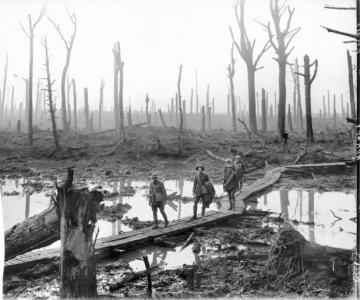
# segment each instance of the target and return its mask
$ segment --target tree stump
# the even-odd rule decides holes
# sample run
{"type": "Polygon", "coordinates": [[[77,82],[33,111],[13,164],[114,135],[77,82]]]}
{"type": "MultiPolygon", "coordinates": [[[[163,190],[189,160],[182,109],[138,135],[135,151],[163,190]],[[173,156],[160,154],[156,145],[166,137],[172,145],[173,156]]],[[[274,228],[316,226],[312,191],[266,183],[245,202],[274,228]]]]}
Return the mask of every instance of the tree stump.
{"type": "Polygon", "coordinates": [[[65,298],[75,298],[79,297],[90,298],[96,297],[97,293],[95,254],[93,235],[96,222],[96,214],[98,205],[102,200],[102,194],[94,190],[91,197],[87,189],[73,189],[72,184],[74,171],[69,168],[67,179],[62,187],[57,187],[58,193],[56,203],[60,210],[61,217],[60,224],[61,247],[60,262],[60,297],[65,298]]]}

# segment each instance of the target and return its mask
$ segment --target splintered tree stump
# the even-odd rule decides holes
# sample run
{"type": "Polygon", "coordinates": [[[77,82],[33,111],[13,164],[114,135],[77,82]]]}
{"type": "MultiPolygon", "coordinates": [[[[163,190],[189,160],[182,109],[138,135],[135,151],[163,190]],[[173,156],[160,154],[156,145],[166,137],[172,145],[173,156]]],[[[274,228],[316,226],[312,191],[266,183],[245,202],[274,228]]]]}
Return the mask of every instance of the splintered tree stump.
{"type": "Polygon", "coordinates": [[[325,272],[335,279],[342,280],[346,278],[351,279],[350,266],[352,262],[352,252],[349,250],[319,245],[315,243],[307,241],[303,236],[288,223],[285,223],[275,236],[270,251],[269,259],[266,268],[266,272],[269,279],[284,283],[293,276],[309,271],[318,272],[325,272]]]}
{"type": "Polygon", "coordinates": [[[73,189],[72,184],[74,171],[68,168],[68,178],[62,187],[57,187],[58,194],[56,203],[60,210],[61,217],[60,224],[61,245],[60,262],[60,296],[63,298],[75,298],[79,297],[88,298],[95,298],[97,293],[95,254],[95,242],[93,238],[96,221],[96,213],[98,208],[98,204],[103,200],[101,193],[94,191],[90,192],[86,189],[73,189]]]}

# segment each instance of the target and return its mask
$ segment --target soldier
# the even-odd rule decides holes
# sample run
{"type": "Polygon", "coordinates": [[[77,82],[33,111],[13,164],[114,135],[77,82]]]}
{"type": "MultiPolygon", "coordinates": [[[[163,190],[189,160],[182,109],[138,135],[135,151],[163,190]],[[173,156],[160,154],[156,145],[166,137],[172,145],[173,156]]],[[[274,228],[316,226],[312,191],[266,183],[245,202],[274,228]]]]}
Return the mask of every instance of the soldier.
{"type": "Polygon", "coordinates": [[[240,155],[236,155],[234,161],[234,166],[238,181],[239,185],[239,190],[241,191],[243,183],[243,177],[245,173],[245,166],[243,160],[240,155]]]}
{"type": "Polygon", "coordinates": [[[194,205],[193,210],[193,217],[190,219],[197,219],[197,206],[200,201],[202,202],[202,206],[201,215],[204,216],[206,207],[210,207],[209,206],[215,194],[215,190],[210,182],[208,175],[203,172],[205,168],[201,165],[197,165],[195,169],[196,169],[197,173],[194,180],[193,189],[193,194],[195,197],[194,205]]]}
{"type": "Polygon", "coordinates": [[[165,212],[164,209],[166,202],[166,191],[163,183],[158,180],[158,176],[154,173],[152,176],[152,183],[150,184],[149,193],[149,203],[153,211],[154,225],[153,229],[157,229],[158,227],[157,211],[158,207],[164,219],[165,225],[165,227],[167,227],[169,223],[165,212]]]}
{"type": "Polygon", "coordinates": [[[232,164],[231,159],[226,159],[226,163],[224,169],[224,175],[223,184],[224,192],[225,190],[228,194],[230,205],[229,210],[235,210],[235,193],[236,191],[239,187],[239,183],[238,178],[233,165],[232,164]]]}

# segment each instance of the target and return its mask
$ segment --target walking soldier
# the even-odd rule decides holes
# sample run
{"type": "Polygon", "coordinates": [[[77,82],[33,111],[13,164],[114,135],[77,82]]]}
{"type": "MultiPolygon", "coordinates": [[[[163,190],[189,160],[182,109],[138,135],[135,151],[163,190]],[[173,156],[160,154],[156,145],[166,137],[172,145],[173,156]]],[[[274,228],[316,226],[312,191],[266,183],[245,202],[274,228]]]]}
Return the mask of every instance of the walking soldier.
{"type": "Polygon", "coordinates": [[[149,203],[151,207],[153,212],[154,224],[154,229],[158,229],[158,224],[157,211],[159,207],[159,209],[164,219],[165,225],[165,227],[167,227],[169,223],[165,212],[164,209],[166,202],[166,191],[163,183],[158,180],[158,176],[156,174],[152,175],[152,183],[150,184],[149,193],[149,203]]]}
{"type": "Polygon", "coordinates": [[[236,191],[239,187],[239,183],[238,178],[233,165],[232,164],[231,159],[226,159],[226,163],[224,169],[224,175],[223,184],[224,192],[225,190],[228,194],[230,205],[229,210],[235,210],[235,193],[236,191]]]}
{"type": "Polygon", "coordinates": [[[204,173],[204,168],[202,165],[198,165],[195,169],[196,169],[197,173],[194,180],[193,189],[193,194],[195,197],[194,205],[193,210],[193,215],[192,219],[196,219],[197,217],[197,206],[200,201],[201,201],[202,205],[201,215],[204,216],[205,214],[205,210],[210,204],[215,195],[215,190],[207,174],[204,173]]]}
{"type": "Polygon", "coordinates": [[[237,177],[237,178],[239,185],[239,190],[241,191],[243,183],[243,177],[245,173],[245,166],[243,161],[241,157],[242,156],[237,155],[234,160],[234,166],[237,177]]]}

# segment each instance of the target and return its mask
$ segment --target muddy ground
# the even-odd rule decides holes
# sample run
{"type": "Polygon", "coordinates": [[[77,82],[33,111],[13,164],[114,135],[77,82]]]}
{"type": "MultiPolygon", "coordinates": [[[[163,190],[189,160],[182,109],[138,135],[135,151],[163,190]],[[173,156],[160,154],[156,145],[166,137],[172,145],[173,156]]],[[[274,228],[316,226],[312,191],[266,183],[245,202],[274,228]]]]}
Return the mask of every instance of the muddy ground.
{"type": "MultiPolygon", "coordinates": [[[[75,183],[94,182],[121,177],[128,177],[147,180],[153,171],[157,171],[162,179],[193,179],[195,165],[201,163],[214,182],[221,182],[223,171],[223,163],[209,156],[204,150],[209,150],[220,157],[231,157],[235,151],[243,153],[250,172],[244,176],[245,184],[249,184],[263,176],[266,170],[279,166],[292,164],[300,157],[299,163],[313,163],[343,161],[350,161],[353,155],[353,145],[346,134],[335,136],[331,134],[321,135],[321,140],[312,145],[307,145],[304,134],[291,134],[287,149],[277,142],[275,134],[269,134],[261,139],[255,137],[251,142],[245,134],[233,134],[220,130],[214,131],[208,134],[201,134],[188,131],[183,133],[184,147],[182,152],[178,152],[178,132],[174,129],[152,128],[136,128],[127,134],[128,138],[126,143],[119,145],[117,136],[113,133],[100,135],[72,134],[60,137],[61,151],[54,151],[50,132],[39,132],[33,148],[26,145],[26,134],[0,134],[0,176],[33,176],[62,180],[65,176],[67,167],[75,167],[75,183]]],[[[184,271],[186,267],[173,270],[163,270],[155,268],[152,272],[155,295],[160,297],[229,296],[306,296],[341,297],[350,295],[352,287],[351,281],[348,277],[339,279],[335,274],[325,274],[318,270],[309,270],[281,283],[269,279],[266,275],[267,256],[272,238],[276,232],[280,220],[273,222],[266,227],[262,227],[262,216],[248,217],[240,221],[230,220],[197,231],[194,246],[199,247],[210,247],[215,256],[202,262],[197,269],[200,275],[200,285],[190,290],[184,271]],[[245,245],[247,250],[239,250],[238,245],[245,245]]],[[[4,294],[10,296],[39,296],[56,295],[59,287],[58,278],[58,261],[43,265],[39,265],[20,274],[6,274],[4,281],[4,294]]],[[[146,288],[146,276],[140,274],[139,278],[123,287],[110,291],[111,285],[119,281],[120,275],[131,271],[126,261],[116,260],[98,263],[98,284],[99,294],[113,296],[142,297],[146,288]]],[[[320,191],[353,191],[356,184],[355,176],[351,174],[313,176],[309,174],[299,174],[298,176],[286,175],[270,189],[282,187],[297,187],[314,188],[320,191]]]]}

